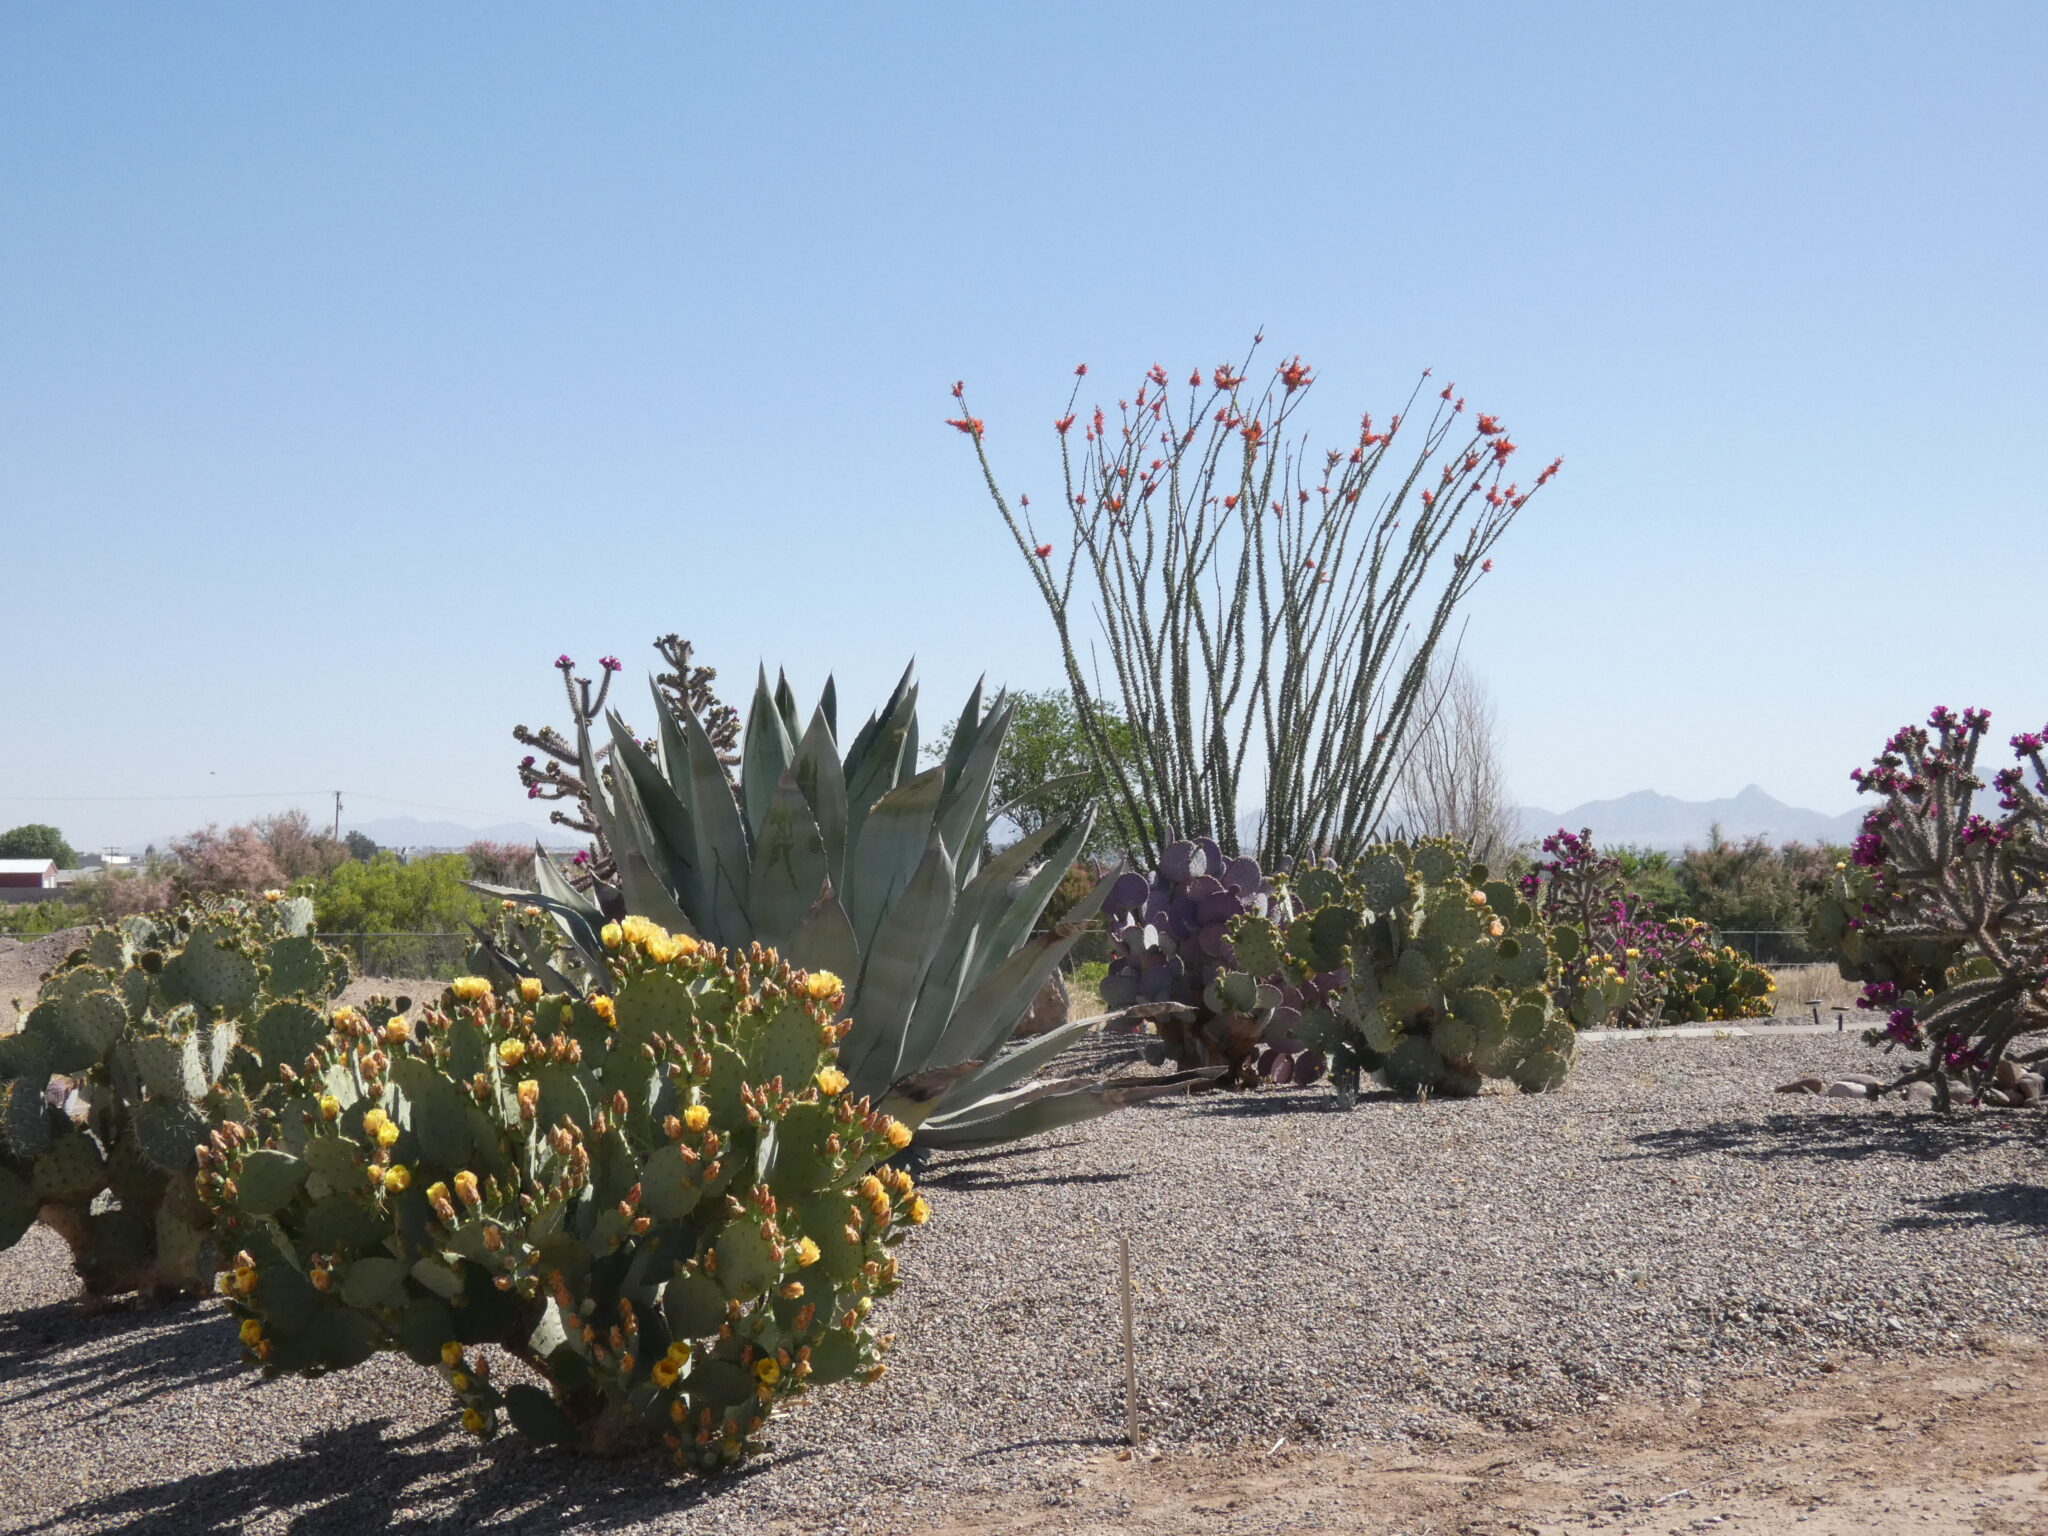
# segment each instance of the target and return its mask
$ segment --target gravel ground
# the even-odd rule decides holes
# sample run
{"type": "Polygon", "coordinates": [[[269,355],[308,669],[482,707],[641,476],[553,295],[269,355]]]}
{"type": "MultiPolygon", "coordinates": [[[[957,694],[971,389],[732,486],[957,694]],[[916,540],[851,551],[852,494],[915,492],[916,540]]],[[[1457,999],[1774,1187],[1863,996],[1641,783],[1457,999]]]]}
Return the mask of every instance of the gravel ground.
{"type": "Polygon", "coordinates": [[[628,1530],[810,1531],[918,1529],[1025,1487],[1059,1503],[1079,1460],[1115,1444],[1123,1412],[1116,1340],[1115,1235],[1129,1233],[1135,1257],[1145,1423],[1162,1445],[1235,1451],[1441,1437],[1468,1426],[1533,1427],[1627,1396],[1697,1397],[1735,1373],[1826,1370],[1843,1353],[1955,1348],[1979,1328],[2048,1336],[2048,1193],[2040,1178],[2048,1118],[1984,1110],[1945,1122],[1898,1105],[1772,1095],[1773,1083],[1871,1068],[1855,1034],[1633,1041],[1592,1045],[1563,1092],[1415,1105],[1377,1097],[1346,1116],[1318,1089],[1155,1105],[997,1154],[942,1159],[927,1180],[935,1215],[903,1251],[907,1289],[877,1312],[899,1339],[883,1384],[837,1388],[773,1421],[776,1455],[709,1489],[671,1480],[660,1463],[584,1464],[505,1438],[481,1448],[454,1429],[428,1373],[392,1357],[335,1378],[267,1383],[244,1373],[215,1306],[80,1315],[60,1249],[39,1232],[0,1260],[0,1531],[628,1530]]]}

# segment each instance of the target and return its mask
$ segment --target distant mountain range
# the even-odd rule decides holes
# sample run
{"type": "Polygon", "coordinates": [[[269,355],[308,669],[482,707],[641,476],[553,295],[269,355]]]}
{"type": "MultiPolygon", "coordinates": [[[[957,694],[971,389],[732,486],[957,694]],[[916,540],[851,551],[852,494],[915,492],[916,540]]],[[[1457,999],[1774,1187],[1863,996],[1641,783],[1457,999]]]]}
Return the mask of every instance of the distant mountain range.
{"type": "Polygon", "coordinates": [[[1688,846],[1704,846],[1715,824],[1731,842],[1759,835],[1774,844],[1793,842],[1846,844],[1860,831],[1861,810],[1832,815],[1787,805],[1754,784],[1731,798],[1691,802],[1644,789],[1615,799],[1588,802],[1561,813],[1528,806],[1518,808],[1523,835],[1536,840],[1562,828],[1575,832],[1590,826],[1601,846],[1625,845],[1676,851],[1688,846]]]}

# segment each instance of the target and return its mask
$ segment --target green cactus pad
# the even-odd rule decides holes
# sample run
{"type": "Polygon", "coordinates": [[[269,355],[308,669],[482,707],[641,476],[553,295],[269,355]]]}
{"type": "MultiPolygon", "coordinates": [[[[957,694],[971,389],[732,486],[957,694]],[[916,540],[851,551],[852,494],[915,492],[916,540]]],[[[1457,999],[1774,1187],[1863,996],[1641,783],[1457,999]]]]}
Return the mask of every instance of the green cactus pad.
{"type": "Polygon", "coordinates": [[[821,1056],[820,1027],[805,1008],[794,1002],[786,1002],[764,1023],[746,1051],[749,1081],[761,1087],[780,1077],[787,1091],[794,1092],[808,1086],[821,1056]]]}
{"type": "Polygon", "coordinates": [[[725,1125],[743,1123],[741,1091],[748,1078],[747,1063],[737,1052],[722,1044],[713,1043],[709,1048],[713,1066],[711,1077],[701,1090],[702,1100],[710,1110],[715,1123],[725,1125]]]}
{"type": "Polygon", "coordinates": [[[189,1215],[190,1201],[175,1195],[159,1204],[155,1221],[156,1278],[159,1285],[168,1285],[190,1293],[199,1293],[211,1286],[219,1267],[216,1242],[210,1225],[201,1225],[189,1215]]]}
{"type": "Polygon", "coordinates": [[[131,962],[130,948],[123,934],[117,928],[96,930],[85,947],[86,958],[92,966],[111,972],[123,971],[131,962]]]}
{"type": "Polygon", "coordinates": [[[0,1083],[0,1144],[18,1156],[29,1157],[43,1152],[52,1142],[52,1117],[45,1099],[45,1077],[22,1077],[0,1083]]]}
{"type": "MultiPolygon", "coordinates": [[[[406,1266],[394,1259],[380,1256],[369,1256],[352,1261],[342,1275],[341,1290],[344,1299],[351,1305],[375,1311],[401,1311],[409,1305],[409,1294],[405,1285],[406,1266]]],[[[443,1333],[440,1341],[445,1341],[447,1334],[443,1333]]]]}
{"type": "Polygon", "coordinates": [[[840,1161],[828,1149],[828,1139],[839,1128],[829,1103],[800,1103],[792,1106],[775,1127],[774,1153],[770,1185],[779,1200],[795,1200],[827,1186],[837,1176],[840,1161]]]}
{"type": "Polygon", "coordinates": [[[0,1167],[0,1251],[9,1248],[23,1236],[35,1220],[40,1203],[28,1182],[6,1167],[0,1167]]]}
{"type": "Polygon", "coordinates": [[[305,1244],[312,1251],[322,1253],[357,1252],[378,1247],[390,1233],[388,1218],[373,1213],[360,1197],[334,1193],[315,1200],[306,1211],[301,1230],[305,1244]]]}
{"type": "Polygon", "coordinates": [[[353,1192],[366,1187],[367,1150],[351,1138],[337,1134],[315,1134],[306,1138],[301,1154],[311,1173],[313,1193],[317,1196],[339,1191],[353,1192]]]}
{"type": "Polygon", "coordinates": [[[1417,874],[1430,886],[1441,885],[1459,876],[1465,864],[1465,854],[1461,846],[1432,838],[1416,844],[1412,852],[1412,863],[1417,874]]]}
{"type": "Polygon", "coordinates": [[[240,1210],[253,1215],[270,1215],[280,1209],[295,1196],[308,1177],[309,1165],[302,1159],[280,1150],[258,1150],[243,1159],[235,1175],[237,1190],[236,1204],[240,1210]]]}
{"type": "Polygon", "coordinates": [[[1412,895],[1406,865],[1398,855],[1381,849],[1369,851],[1353,871],[1353,878],[1357,884],[1366,907],[1377,914],[1384,914],[1406,906],[1412,895]]]}
{"type": "Polygon", "coordinates": [[[49,1146],[31,1162],[31,1184],[40,1201],[78,1200],[91,1196],[104,1182],[105,1164],[96,1143],[82,1132],[68,1132],[54,1138],[49,1146]]]}
{"type": "Polygon", "coordinates": [[[189,1102],[203,1096],[209,1086],[195,1038],[154,1034],[132,1036],[122,1045],[144,1088],[156,1098],[178,1102],[189,1102]]]}
{"type": "Polygon", "coordinates": [[[153,1254],[155,1233],[154,1220],[120,1208],[93,1213],[87,1219],[84,1246],[77,1253],[78,1269],[88,1291],[94,1294],[116,1294],[133,1289],[143,1280],[153,1254]]]}
{"type": "Polygon", "coordinates": [[[866,1366],[861,1337],[857,1332],[832,1328],[812,1347],[810,1382],[821,1387],[845,1379],[866,1366]]]}
{"type": "Polygon", "coordinates": [[[547,1392],[528,1383],[515,1383],[504,1390],[504,1401],[507,1414],[513,1425],[522,1434],[538,1443],[566,1447],[575,1444],[578,1436],[575,1427],[555,1404],[547,1392]]]}
{"type": "Polygon", "coordinates": [[[0,1081],[33,1077],[39,1085],[47,1080],[50,1073],[50,1053],[47,1044],[40,1037],[24,1032],[0,1036],[0,1081]]]}
{"type": "Polygon", "coordinates": [[[258,1016],[250,1033],[249,1043],[271,1074],[281,1065],[300,1071],[306,1058],[327,1036],[327,1021],[320,1010],[302,1000],[275,1002],[258,1016]]]}
{"type": "Polygon", "coordinates": [[[325,1001],[330,994],[332,953],[308,935],[276,939],[264,950],[264,962],[268,970],[264,988],[270,996],[281,999],[301,998],[325,1001]]]}
{"type": "Polygon", "coordinates": [[[1278,931],[1269,919],[1253,914],[1246,914],[1234,920],[1228,930],[1238,966],[1253,976],[1269,976],[1282,969],[1282,948],[1278,931]]]}
{"type": "Polygon", "coordinates": [[[594,1106],[587,1074],[578,1068],[562,1064],[549,1063],[531,1068],[531,1079],[539,1084],[540,1094],[537,1115],[541,1125],[552,1126],[565,1117],[580,1127],[588,1127],[594,1119],[594,1106]]]}
{"type": "Polygon", "coordinates": [[[1312,867],[1296,875],[1291,882],[1293,893],[1301,908],[1306,911],[1341,902],[1345,895],[1343,878],[1334,871],[1319,867],[1312,867]]]}
{"type": "Polygon", "coordinates": [[[614,998],[616,1030],[634,1045],[658,1033],[680,1039],[692,1034],[695,1017],[694,999],[684,978],[664,970],[638,974],[620,988],[614,998]]]}
{"type": "Polygon", "coordinates": [[[660,1221],[681,1220],[697,1207],[703,1195],[702,1162],[691,1164],[685,1161],[678,1145],[666,1144],[656,1149],[644,1164],[641,1177],[642,1203],[647,1214],[660,1221]]]}
{"type": "Polygon", "coordinates": [[[175,988],[184,998],[214,1011],[232,1014],[244,1013],[254,1004],[262,980],[257,963],[241,946],[243,941],[236,929],[225,925],[210,925],[195,931],[178,957],[165,968],[166,991],[175,988]]]}
{"type": "Polygon", "coordinates": [[[149,1163],[167,1173],[181,1173],[193,1167],[195,1147],[206,1138],[209,1128],[207,1120],[189,1104],[148,1099],[135,1107],[133,1123],[137,1146],[149,1163]]]}
{"type": "Polygon", "coordinates": [[[1566,924],[1558,924],[1551,929],[1550,948],[1561,963],[1570,964],[1579,956],[1583,942],[1577,930],[1566,924]]]}
{"type": "MultiPolygon", "coordinates": [[[[454,1082],[417,1057],[399,1056],[390,1063],[390,1078],[405,1100],[401,1111],[393,1115],[417,1140],[426,1159],[449,1174],[470,1165],[474,1148],[471,1126],[466,1110],[469,1101],[454,1082]]],[[[547,1090],[543,1082],[543,1101],[547,1090]]]]}
{"type": "Polygon", "coordinates": [[[126,1003],[112,991],[101,989],[51,1000],[52,1012],[50,1022],[60,1048],[52,1050],[52,1070],[76,1075],[102,1060],[128,1025],[129,1019],[126,1003]]]}
{"type": "Polygon", "coordinates": [[[727,1297],[716,1281],[700,1271],[692,1269],[668,1282],[663,1290],[662,1301],[663,1311],[671,1334],[678,1339],[696,1339],[714,1335],[727,1319],[727,1297]]]}
{"type": "Polygon", "coordinates": [[[755,1381],[752,1375],[733,1361],[717,1358],[698,1360],[683,1383],[692,1406],[720,1409],[744,1403],[753,1396],[755,1381]]]}
{"type": "Polygon", "coordinates": [[[1431,1030],[1430,1041],[1447,1063],[1468,1063],[1481,1043],[1478,1031],[1470,1023],[1458,1018],[1453,1017],[1439,1020],[1431,1030]]]}

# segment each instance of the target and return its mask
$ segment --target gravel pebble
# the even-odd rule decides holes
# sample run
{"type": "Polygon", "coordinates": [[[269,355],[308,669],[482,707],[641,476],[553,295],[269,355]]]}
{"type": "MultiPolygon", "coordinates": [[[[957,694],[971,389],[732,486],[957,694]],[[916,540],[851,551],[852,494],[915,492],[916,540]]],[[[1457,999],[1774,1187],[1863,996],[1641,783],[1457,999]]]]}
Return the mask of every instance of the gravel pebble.
{"type": "Polygon", "coordinates": [[[927,1176],[934,1217],[902,1252],[907,1287],[876,1314],[898,1337],[884,1383],[833,1389],[773,1420],[774,1455],[711,1487],[675,1480],[658,1461],[594,1465],[506,1438],[480,1447],[459,1432],[429,1373],[393,1356],[329,1379],[267,1382],[243,1372],[217,1304],[82,1315],[61,1248],[40,1230],[0,1260],[0,1533],[39,1531],[706,1530],[741,1532],[906,1529],[963,1517],[1019,1486],[1059,1501],[1077,1460],[1115,1446],[1123,1422],[1114,1272],[1117,1233],[1133,1241],[1144,1424],[1160,1444],[1262,1452],[1277,1439],[1333,1445],[1440,1437],[1467,1425],[1531,1427],[1629,1395],[1698,1397],[1732,1373],[1818,1371],[1840,1353],[1951,1349],[1979,1329],[2048,1335],[2048,1290],[2037,1239],[2048,1226],[2040,1163],[2048,1121],[2030,1112],[1963,1112],[1946,1121],[1898,1102],[1774,1096],[1772,1086],[1814,1072],[1833,1082],[1873,1067],[1873,1054],[1854,1035],[1615,1041],[1590,1047],[1563,1092],[1412,1104],[1375,1096],[1345,1115],[1322,1088],[1151,1105],[1021,1146],[938,1160],[927,1176]]]}

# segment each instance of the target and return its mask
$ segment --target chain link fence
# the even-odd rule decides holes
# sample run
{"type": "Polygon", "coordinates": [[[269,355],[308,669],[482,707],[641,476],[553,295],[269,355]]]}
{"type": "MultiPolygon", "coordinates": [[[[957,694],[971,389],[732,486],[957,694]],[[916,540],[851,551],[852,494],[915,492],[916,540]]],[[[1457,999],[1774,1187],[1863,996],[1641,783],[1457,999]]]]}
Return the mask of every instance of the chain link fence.
{"type": "Polygon", "coordinates": [[[464,933],[323,933],[314,935],[321,942],[347,954],[361,976],[449,980],[468,971],[466,955],[473,939],[464,933]]]}
{"type": "Polygon", "coordinates": [[[1717,942],[1728,946],[1755,962],[1766,966],[1811,964],[1830,959],[1810,947],[1804,932],[1799,930],[1722,930],[1717,935],[1717,942]]]}

